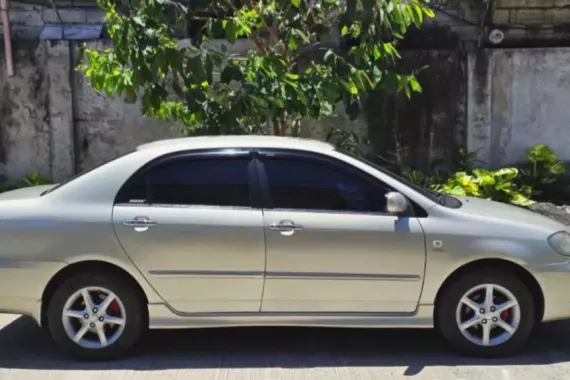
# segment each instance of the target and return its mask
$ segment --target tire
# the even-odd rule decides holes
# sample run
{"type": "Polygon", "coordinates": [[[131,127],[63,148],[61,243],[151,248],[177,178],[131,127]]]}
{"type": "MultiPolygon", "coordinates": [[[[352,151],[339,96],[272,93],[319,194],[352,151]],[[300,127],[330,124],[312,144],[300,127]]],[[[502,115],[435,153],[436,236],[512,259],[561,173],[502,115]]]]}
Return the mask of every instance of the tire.
{"type": "MultiPolygon", "coordinates": [[[[464,354],[470,356],[487,358],[509,356],[515,354],[523,348],[535,325],[535,304],[531,293],[524,283],[512,273],[490,267],[464,274],[454,279],[443,291],[436,306],[435,317],[436,327],[453,348],[464,354]],[[502,293],[505,290],[518,301],[518,310],[515,306],[499,314],[491,314],[492,307],[483,303],[485,312],[476,314],[474,304],[470,308],[462,302],[463,297],[471,290],[486,284],[492,284],[494,298],[501,298],[495,302],[506,305],[509,296],[502,293]],[[489,339],[490,345],[483,345],[484,328],[492,328],[490,338],[495,334],[495,339],[489,339]],[[465,330],[471,339],[467,338],[459,327],[459,323],[469,324],[474,321],[478,321],[474,326],[465,330]],[[509,325],[518,326],[508,339],[507,330],[500,327],[504,321],[509,325]],[[461,301],[462,307],[458,308],[461,301]]],[[[470,299],[481,300],[481,291],[485,291],[483,298],[488,299],[485,287],[470,294],[470,299]]],[[[498,306],[494,306],[494,310],[498,313],[498,306]]]]}
{"type": "Polygon", "coordinates": [[[47,325],[53,339],[59,348],[68,356],[83,360],[106,360],[119,358],[129,352],[138,341],[148,326],[148,319],[144,301],[133,286],[131,282],[117,275],[101,273],[83,273],[70,278],[57,288],[47,308],[47,325]],[[79,344],[73,341],[70,335],[75,331],[79,332],[87,324],[96,327],[86,332],[79,344]],[[81,289],[89,289],[88,294],[92,301],[91,316],[84,320],[80,317],[86,318],[85,293],[81,293],[81,289]],[[104,308],[105,297],[110,294],[103,291],[111,292],[116,299],[108,304],[105,311],[96,309],[99,314],[92,312],[98,307],[104,308]],[[73,318],[62,317],[64,309],[69,310],[73,314],[73,318]],[[108,335],[105,347],[98,331],[108,335]],[[121,319],[124,323],[120,324],[121,319]]]}

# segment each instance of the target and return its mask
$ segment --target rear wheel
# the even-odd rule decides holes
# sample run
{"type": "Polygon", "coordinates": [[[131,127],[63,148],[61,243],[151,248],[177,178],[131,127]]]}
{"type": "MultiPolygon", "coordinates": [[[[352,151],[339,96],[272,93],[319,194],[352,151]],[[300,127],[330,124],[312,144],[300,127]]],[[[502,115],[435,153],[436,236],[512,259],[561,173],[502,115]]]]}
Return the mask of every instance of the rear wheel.
{"type": "Polygon", "coordinates": [[[528,338],[535,324],[535,310],[533,298],[527,287],[512,273],[502,272],[492,268],[467,274],[456,279],[443,292],[438,303],[436,311],[436,325],[446,339],[457,349],[469,355],[484,357],[492,357],[510,355],[521,349],[528,338]]]}
{"type": "Polygon", "coordinates": [[[124,354],[135,345],[144,331],[146,324],[146,313],[144,309],[144,304],[129,282],[111,275],[96,273],[87,273],[70,278],[59,287],[52,298],[47,310],[48,327],[54,340],[64,352],[77,358],[94,360],[116,358],[124,354]]]}

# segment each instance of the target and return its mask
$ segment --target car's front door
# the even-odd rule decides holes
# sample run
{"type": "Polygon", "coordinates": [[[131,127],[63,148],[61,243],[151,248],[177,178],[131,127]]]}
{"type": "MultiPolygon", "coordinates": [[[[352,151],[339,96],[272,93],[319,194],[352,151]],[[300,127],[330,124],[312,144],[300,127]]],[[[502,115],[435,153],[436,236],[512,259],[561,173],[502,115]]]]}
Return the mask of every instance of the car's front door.
{"type": "Polygon", "coordinates": [[[323,156],[283,151],[261,152],[260,176],[265,198],[264,219],[267,247],[266,277],[262,303],[262,312],[413,312],[418,304],[423,282],[426,252],[422,227],[415,216],[394,216],[386,212],[386,193],[391,190],[386,184],[354,168],[323,156]]]}
{"type": "Polygon", "coordinates": [[[256,188],[255,171],[249,152],[222,152],[191,154],[181,154],[160,159],[133,176],[119,192],[113,212],[113,220],[117,235],[126,252],[157,291],[175,310],[182,312],[259,312],[261,299],[265,261],[265,243],[261,209],[252,204],[252,190],[256,188]]]}

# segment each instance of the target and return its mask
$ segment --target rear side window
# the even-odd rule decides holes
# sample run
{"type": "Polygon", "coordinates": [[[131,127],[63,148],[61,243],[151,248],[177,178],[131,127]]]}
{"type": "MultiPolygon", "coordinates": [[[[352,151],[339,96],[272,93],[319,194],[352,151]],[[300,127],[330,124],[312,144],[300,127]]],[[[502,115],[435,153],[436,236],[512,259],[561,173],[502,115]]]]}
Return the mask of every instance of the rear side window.
{"type": "Polygon", "coordinates": [[[158,164],[146,171],[134,177],[126,184],[117,197],[116,203],[143,203],[169,205],[194,205],[250,207],[250,184],[248,170],[249,158],[215,159],[192,159],[177,159],[158,164]]]}
{"type": "Polygon", "coordinates": [[[264,159],[264,165],[273,208],[284,209],[313,210],[355,212],[373,212],[382,213],[386,212],[386,194],[391,190],[379,183],[375,183],[342,168],[315,160],[303,160],[290,158],[264,159]]]}

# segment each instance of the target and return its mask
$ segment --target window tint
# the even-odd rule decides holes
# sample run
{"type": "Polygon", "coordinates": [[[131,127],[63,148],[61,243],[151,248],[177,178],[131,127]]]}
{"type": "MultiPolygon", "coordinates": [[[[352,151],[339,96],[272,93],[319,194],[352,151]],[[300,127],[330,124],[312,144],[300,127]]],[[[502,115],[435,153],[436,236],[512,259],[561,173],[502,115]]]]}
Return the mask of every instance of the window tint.
{"type": "Polygon", "coordinates": [[[176,160],[157,165],[143,175],[133,178],[118,197],[118,202],[140,203],[148,200],[154,204],[233,206],[250,206],[250,199],[248,169],[248,164],[250,160],[246,158],[242,159],[183,160],[176,160]]]}
{"type": "Polygon", "coordinates": [[[291,159],[270,159],[265,161],[265,167],[274,208],[318,210],[365,212],[386,212],[386,193],[390,190],[379,182],[373,181],[329,164],[314,161],[291,159]]]}

